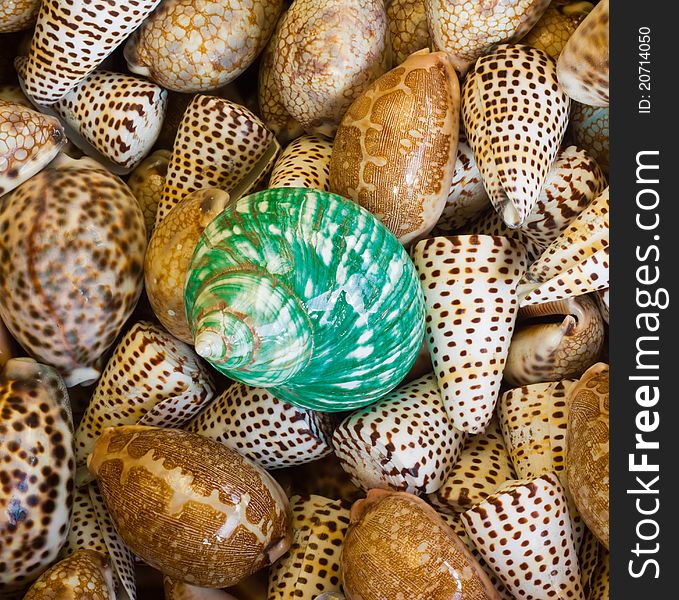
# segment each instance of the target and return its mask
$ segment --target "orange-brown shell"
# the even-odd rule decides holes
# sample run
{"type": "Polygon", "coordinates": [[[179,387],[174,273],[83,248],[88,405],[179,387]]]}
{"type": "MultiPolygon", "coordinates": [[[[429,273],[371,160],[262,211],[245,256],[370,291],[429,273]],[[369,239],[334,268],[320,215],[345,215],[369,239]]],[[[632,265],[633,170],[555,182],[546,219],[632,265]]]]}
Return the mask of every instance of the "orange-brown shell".
{"type": "Polygon", "coordinates": [[[150,565],[171,577],[202,587],[229,587],[277,559],[291,546],[289,503],[279,485],[264,471],[237,453],[219,443],[185,431],[138,426],[125,426],[104,430],[88,460],[88,466],[97,478],[104,501],[119,534],[132,551],[150,565]]]}
{"type": "Polygon", "coordinates": [[[157,150],[136,167],[130,176],[127,182],[130,189],[136,198],[143,212],[147,235],[147,239],[150,239],[154,228],[157,209],[164,184],[171,152],[167,150],[157,150]]]}
{"type": "Polygon", "coordinates": [[[591,2],[577,0],[573,1],[566,0],[552,2],[542,16],[528,34],[522,38],[521,43],[543,50],[553,58],[557,59],[563,48],[580,23],[594,6],[591,2]]]}
{"type": "Polygon", "coordinates": [[[371,212],[405,245],[433,229],[445,206],[455,167],[459,124],[460,94],[457,76],[445,52],[430,53],[426,50],[412,55],[402,64],[376,80],[351,106],[344,117],[336,135],[330,165],[330,191],[352,199],[371,212]]]}
{"type": "Polygon", "coordinates": [[[30,27],[35,21],[42,0],[4,0],[0,5],[0,34],[19,31],[30,27]]]}
{"type": "Polygon", "coordinates": [[[422,500],[413,495],[401,492],[393,493],[380,490],[371,490],[366,499],[355,503],[352,509],[352,521],[344,541],[341,563],[341,573],[344,590],[348,600],[376,600],[401,598],[411,600],[452,600],[462,597],[466,600],[499,599],[499,595],[483,570],[466,546],[434,510],[422,500]]]}
{"type": "Polygon", "coordinates": [[[609,545],[609,367],[603,363],[597,363],[585,372],[578,383],[569,393],[569,416],[567,442],[568,451],[567,462],[567,471],[569,487],[583,519],[589,528],[607,549],[609,545]]]}
{"type": "Polygon", "coordinates": [[[393,64],[398,65],[402,63],[414,52],[430,46],[430,38],[425,9],[425,0],[391,0],[387,2],[386,11],[389,25],[393,64]]]}

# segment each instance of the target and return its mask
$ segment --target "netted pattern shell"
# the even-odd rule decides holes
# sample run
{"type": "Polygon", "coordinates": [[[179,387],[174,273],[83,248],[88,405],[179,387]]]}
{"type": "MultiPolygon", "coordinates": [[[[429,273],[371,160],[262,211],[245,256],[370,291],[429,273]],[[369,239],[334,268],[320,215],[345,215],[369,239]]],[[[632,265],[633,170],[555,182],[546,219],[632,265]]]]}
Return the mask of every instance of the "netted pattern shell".
{"type": "Polygon", "coordinates": [[[580,0],[572,1],[568,0],[562,1],[557,1],[551,3],[532,29],[521,39],[521,43],[543,50],[553,58],[557,59],[569,39],[594,5],[580,0]]]}
{"type": "Polygon", "coordinates": [[[608,173],[609,167],[609,107],[592,107],[573,101],[570,122],[570,130],[576,144],[586,150],[598,163],[604,173],[608,173]]]}
{"type": "Polygon", "coordinates": [[[0,6],[0,34],[12,32],[20,31],[29,27],[33,24],[37,16],[41,4],[41,0],[4,0],[0,6]]]}
{"type": "Polygon", "coordinates": [[[335,195],[301,188],[278,188],[246,196],[232,204],[207,227],[197,246],[186,282],[186,310],[198,353],[227,375],[252,386],[269,387],[278,399],[309,408],[334,411],[359,407],[373,402],[395,387],[408,371],[419,350],[423,333],[424,303],[415,270],[403,247],[372,215],[354,203],[335,195]]]}
{"type": "Polygon", "coordinates": [[[407,59],[409,55],[416,51],[430,46],[430,38],[425,9],[425,0],[392,0],[387,3],[386,12],[389,26],[393,64],[398,65],[407,59]]]}
{"type": "Polygon", "coordinates": [[[325,191],[329,191],[330,164],[332,149],[332,143],[324,138],[310,135],[304,135],[291,142],[283,151],[273,167],[269,181],[268,188],[285,187],[301,187],[325,191]]]}

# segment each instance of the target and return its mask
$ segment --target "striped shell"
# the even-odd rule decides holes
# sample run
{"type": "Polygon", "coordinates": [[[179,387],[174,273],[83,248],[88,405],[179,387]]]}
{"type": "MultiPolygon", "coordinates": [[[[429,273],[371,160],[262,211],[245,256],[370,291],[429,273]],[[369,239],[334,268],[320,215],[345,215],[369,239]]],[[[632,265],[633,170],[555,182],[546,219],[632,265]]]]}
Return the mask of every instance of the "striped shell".
{"type": "Polygon", "coordinates": [[[0,265],[0,313],[9,330],[27,351],[40,360],[57,368],[70,386],[97,379],[101,355],[110,347],[134,308],[141,292],[143,259],[146,243],[143,216],[137,202],[125,184],[89,159],[67,160],[57,165],[49,167],[0,200],[0,246],[3,250],[0,265]]]}
{"type": "Polygon", "coordinates": [[[283,5],[282,0],[165,0],[134,34],[125,46],[125,55],[130,71],[147,77],[167,89],[183,92],[191,92],[212,90],[230,82],[244,72],[262,50],[272,32],[283,5]]]}
{"type": "Polygon", "coordinates": [[[573,101],[570,122],[570,130],[576,144],[586,150],[597,162],[604,173],[608,174],[609,166],[609,107],[592,107],[573,101]]]}
{"type": "Polygon", "coordinates": [[[154,228],[157,210],[164,184],[171,153],[166,150],[157,150],[138,165],[132,172],[127,182],[130,189],[135,196],[143,212],[147,235],[147,239],[151,238],[154,228]]]}
{"type": "Polygon", "coordinates": [[[108,428],[98,440],[87,465],[96,476],[107,508],[122,539],[145,562],[171,577],[202,587],[228,587],[274,561],[284,554],[291,542],[289,508],[282,490],[268,474],[237,453],[216,442],[188,432],[137,426],[108,428]],[[204,461],[206,456],[210,457],[209,469],[204,461]]]}
{"type": "Polygon", "coordinates": [[[338,196],[300,188],[277,188],[247,196],[232,204],[207,227],[196,247],[185,288],[186,312],[194,336],[196,351],[222,372],[249,385],[272,388],[273,394],[280,400],[304,407],[332,411],[353,409],[374,402],[398,384],[414,362],[423,336],[424,304],[416,273],[402,246],[372,215],[357,205],[338,196]]]}
{"type": "Polygon", "coordinates": [[[393,64],[398,66],[405,61],[410,54],[424,48],[428,48],[431,43],[425,9],[425,0],[388,0],[386,8],[386,13],[389,25],[393,64]]]}
{"type": "Polygon", "coordinates": [[[586,17],[593,7],[592,3],[579,0],[558,0],[551,3],[532,29],[521,40],[522,44],[528,45],[542,50],[556,60],[569,39],[573,34],[582,20],[586,17]]]}
{"type": "Polygon", "coordinates": [[[281,154],[273,167],[269,182],[268,188],[285,187],[300,187],[328,191],[330,186],[329,180],[332,143],[324,138],[311,135],[303,135],[290,143],[281,154]]]}
{"type": "Polygon", "coordinates": [[[356,202],[374,214],[405,245],[429,232],[439,219],[449,193],[454,170],[458,136],[460,101],[457,76],[445,53],[430,53],[425,50],[411,56],[401,65],[383,75],[369,86],[351,105],[344,116],[335,137],[330,165],[330,190],[356,202]]]}
{"type": "Polygon", "coordinates": [[[41,2],[41,0],[4,0],[0,6],[0,34],[19,31],[28,28],[35,22],[41,2]]]}

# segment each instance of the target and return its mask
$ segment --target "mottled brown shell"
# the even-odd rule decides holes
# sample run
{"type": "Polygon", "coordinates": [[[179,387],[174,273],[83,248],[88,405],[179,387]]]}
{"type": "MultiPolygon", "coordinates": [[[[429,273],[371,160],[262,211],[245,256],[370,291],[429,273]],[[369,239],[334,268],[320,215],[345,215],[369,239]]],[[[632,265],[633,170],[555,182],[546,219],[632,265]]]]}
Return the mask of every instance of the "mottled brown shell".
{"type": "Polygon", "coordinates": [[[217,442],[184,431],[134,426],[107,429],[99,439],[88,462],[88,467],[96,475],[106,506],[124,542],[147,563],[174,578],[202,587],[228,587],[276,560],[287,550],[291,542],[290,519],[287,499],[278,484],[264,471],[237,453],[217,442]]]}
{"type": "Polygon", "coordinates": [[[0,34],[19,31],[30,27],[34,22],[37,16],[41,4],[41,0],[4,0],[0,5],[0,34]]]}
{"type": "Polygon", "coordinates": [[[157,208],[164,185],[171,152],[167,150],[157,150],[136,167],[127,181],[128,186],[137,199],[142,210],[146,227],[147,239],[151,238],[155,223],[157,208]]]}
{"type": "Polygon", "coordinates": [[[386,12],[389,25],[393,64],[398,65],[402,63],[414,52],[429,47],[431,43],[425,9],[425,0],[391,0],[387,3],[386,12]]]}
{"type": "Polygon", "coordinates": [[[522,43],[542,50],[554,58],[557,59],[568,40],[573,34],[581,22],[593,8],[593,4],[586,1],[577,0],[573,1],[567,0],[558,0],[552,2],[532,29],[521,39],[522,43]]]}

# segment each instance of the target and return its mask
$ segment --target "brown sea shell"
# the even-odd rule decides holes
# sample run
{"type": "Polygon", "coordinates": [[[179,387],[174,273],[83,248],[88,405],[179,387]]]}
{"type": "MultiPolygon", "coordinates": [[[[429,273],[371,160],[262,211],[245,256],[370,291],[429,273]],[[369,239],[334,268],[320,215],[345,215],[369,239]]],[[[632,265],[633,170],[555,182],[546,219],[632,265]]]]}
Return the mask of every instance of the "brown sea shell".
{"type": "Polygon", "coordinates": [[[310,135],[304,135],[292,141],[281,153],[272,170],[269,181],[268,187],[301,187],[329,191],[329,184],[330,165],[332,150],[332,142],[322,137],[310,135]]]}
{"type": "Polygon", "coordinates": [[[175,580],[167,576],[163,576],[164,600],[237,600],[234,596],[222,590],[198,587],[187,583],[175,580]]]}
{"type": "Polygon", "coordinates": [[[150,239],[154,229],[157,209],[164,184],[171,153],[167,150],[157,150],[138,165],[129,176],[127,183],[130,189],[137,199],[144,215],[147,239],[150,239]]]}
{"type": "Polygon", "coordinates": [[[39,8],[42,0],[7,0],[0,3],[0,34],[19,31],[28,28],[35,22],[39,8]]]}
{"type": "Polygon", "coordinates": [[[551,2],[548,7],[532,29],[521,39],[522,43],[542,50],[554,58],[557,59],[562,50],[581,22],[593,8],[594,4],[590,2],[578,0],[556,0],[551,2]]]}
{"type": "Polygon", "coordinates": [[[425,0],[391,0],[386,3],[386,12],[389,24],[390,36],[392,51],[393,66],[399,65],[405,61],[412,53],[424,48],[428,48],[431,43],[425,9],[425,0]]]}

